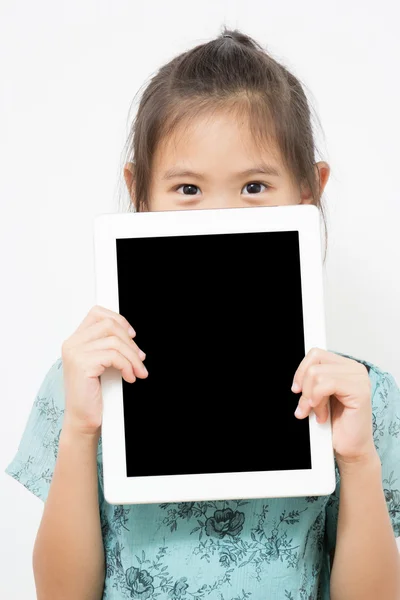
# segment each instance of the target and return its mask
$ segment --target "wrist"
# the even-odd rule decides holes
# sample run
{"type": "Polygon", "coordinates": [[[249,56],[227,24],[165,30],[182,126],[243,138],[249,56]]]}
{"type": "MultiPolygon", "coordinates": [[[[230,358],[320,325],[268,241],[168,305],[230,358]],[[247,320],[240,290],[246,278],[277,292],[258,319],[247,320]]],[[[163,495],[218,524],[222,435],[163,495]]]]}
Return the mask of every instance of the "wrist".
{"type": "Polygon", "coordinates": [[[77,423],[72,419],[69,416],[65,415],[60,436],[60,440],[78,442],[81,440],[85,442],[94,443],[98,443],[101,431],[100,427],[95,430],[90,429],[90,430],[84,428],[78,423],[77,423]]]}
{"type": "Polygon", "coordinates": [[[379,455],[374,445],[373,448],[361,455],[354,457],[355,458],[342,457],[338,454],[335,454],[336,461],[341,475],[342,476],[348,473],[354,473],[354,471],[358,472],[366,470],[379,470],[381,467],[381,463],[379,455]]]}

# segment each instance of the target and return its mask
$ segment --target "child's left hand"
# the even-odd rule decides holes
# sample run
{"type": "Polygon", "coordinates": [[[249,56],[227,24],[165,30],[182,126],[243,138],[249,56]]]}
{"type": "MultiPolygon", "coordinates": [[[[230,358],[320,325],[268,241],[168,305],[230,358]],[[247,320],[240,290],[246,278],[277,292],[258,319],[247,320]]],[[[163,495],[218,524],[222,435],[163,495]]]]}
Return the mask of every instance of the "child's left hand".
{"type": "Polygon", "coordinates": [[[296,393],[302,392],[299,402],[299,407],[302,412],[299,418],[306,418],[313,409],[318,423],[326,422],[328,415],[328,404],[330,400],[333,447],[335,451],[336,459],[345,463],[356,462],[376,455],[376,450],[373,439],[372,405],[371,400],[371,385],[367,369],[363,364],[356,361],[319,348],[312,348],[301,362],[294,376],[294,382],[298,384],[298,388],[292,387],[292,391],[296,393]]]}

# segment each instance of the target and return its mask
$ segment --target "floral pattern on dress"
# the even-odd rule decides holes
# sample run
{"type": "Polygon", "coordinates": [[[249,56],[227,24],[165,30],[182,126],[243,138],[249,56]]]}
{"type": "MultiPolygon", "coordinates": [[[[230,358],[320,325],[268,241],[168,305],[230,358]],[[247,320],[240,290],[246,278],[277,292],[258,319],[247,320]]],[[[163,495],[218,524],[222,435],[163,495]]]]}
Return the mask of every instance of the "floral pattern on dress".
{"type": "MultiPolygon", "coordinates": [[[[130,517],[134,520],[135,504],[128,507],[104,505],[101,513],[102,531],[106,554],[107,576],[122,598],[158,598],[168,600],[172,598],[230,600],[249,597],[255,592],[242,587],[240,595],[230,596],[233,573],[247,567],[249,581],[262,583],[263,577],[268,577],[269,569],[277,563],[296,574],[301,563],[301,595],[295,598],[317,598],[319,562],[318,558],[309,572],[304,562],[307,554],[320,555],[323,549],[325,497],[306,497],[298,500],[303,506],[301,510],[282,511],[276,515],[277,500],[273,498],[274,510],[270,511],[271,501],[249,501],[245,500],[210,502],[189,502],[162,504],[154,507],[154,514],[159,511],[158,532],[163,536],[164,544],[158,547],[156,554],[149,555],[143,548],[135,551],[134,560],[127,560],[118,538],[122,528],[129,529],[130,517]],[[190,553],[200,561],[213,566],[212,574],[202,586],[194,587],[186,572],[177,573],[170,561],[169,547],[180,526],[185,526],[193,540],[190,553]],[[303,513],[307,512],[311,506],[316,509],[303,547],[293,541],[292,528],[299,524],[303,513]],[[244,532],[248,509],[252,523],[249,535],[244,532]],[[261,509],[256,515],[252,512],[256,505],[261,509]]],[[[292,591],[286,590],[289,598],[292,591]]]]}
{"type": "MultiPolygon", "coordinates": [[[[102,442],[100,435],[97,455],[100,522],[105,555],[106,571],[103,600],[238,600],[329,600],[329,573],[326,567],[326,554],[335,547],[340,491],[340,473],[335,463],[336,489],[330,496],[296,498],[169,503],[154,505],[113,505],[106,503],[103,492],[102,442]]],[[[64,412],[64,393],[61,357],[50,369],[37,394],[17,453],[6,469],[8,473],[45,502],[55,466],[64,412]]],[[[382,463],[382,481],[384,494],[395,535],[400,537],[400,391],[393,377],[370,363],[358,360],[367,367],[372,384],[373,438],[382,463]]]]}

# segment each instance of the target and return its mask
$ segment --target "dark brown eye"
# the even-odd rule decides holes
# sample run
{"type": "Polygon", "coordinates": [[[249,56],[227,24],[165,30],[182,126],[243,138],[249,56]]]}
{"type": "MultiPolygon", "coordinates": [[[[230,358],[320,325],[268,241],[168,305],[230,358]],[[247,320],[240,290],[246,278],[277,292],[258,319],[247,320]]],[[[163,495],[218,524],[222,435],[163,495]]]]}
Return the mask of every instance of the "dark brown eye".
{"type": "MultiPolygon", "coordinates": [[[[264,186],[265,188],[270,187],[265,184],[258,182],[251,182],[247,184],[246,184],[243,189],[247,188],[250,195],[258,194],[264,190],[260,190],[260,186],[264,186]]],[[[247,195],[249,194],[244,194],[247,195]]]]}
{"type": "Polygon", "coordinates": [[[183,184],[176,188],[176,192],[177,191],[181,188],[185,189],[184,190],[183,195],[196,195],[196,188],[198,191],[199,187],[192,184],[183,184]]]}

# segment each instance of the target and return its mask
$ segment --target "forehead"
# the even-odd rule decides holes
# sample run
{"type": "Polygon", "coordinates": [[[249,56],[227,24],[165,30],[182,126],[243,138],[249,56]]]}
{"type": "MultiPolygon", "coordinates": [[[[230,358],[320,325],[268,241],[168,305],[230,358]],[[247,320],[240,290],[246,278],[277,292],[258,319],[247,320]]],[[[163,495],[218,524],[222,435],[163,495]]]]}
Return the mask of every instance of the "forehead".
{"type": "Polygon", "coordinates": [[[219,111],[189,119],[182,120],[169,136],[164,137],[159,143],[154,156],[153,166],[155,170],[163,172],[176,164],[194,167],[205,170],[219,166],[219,168],[228,167],[233,170],[237,167],[239,170],[253,162],[265,162],[281,171],[284,170],[276,145],[270,141],[261,144],[252,137],[248,116],[219,111]]]}

